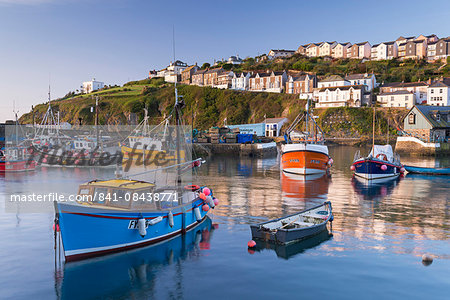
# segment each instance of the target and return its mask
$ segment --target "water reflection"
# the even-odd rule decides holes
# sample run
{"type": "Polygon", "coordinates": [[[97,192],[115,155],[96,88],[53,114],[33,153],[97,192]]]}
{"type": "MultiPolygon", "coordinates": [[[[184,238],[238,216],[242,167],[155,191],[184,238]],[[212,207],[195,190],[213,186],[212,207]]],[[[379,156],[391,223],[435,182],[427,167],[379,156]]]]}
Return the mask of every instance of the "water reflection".
{"type": "Polygon", "coordinates": [[[166,295],[172,295],[176,298],[180,298],[183,285],[183,276],[181,264],[186,261],[198,260],[201,255],[201,251],[209,249],[211,236],[217,225],[213,225],[208,217],[204,222],[184,235],[163,243],[153,246],[78,262],[68,263],[64,265],[63,269],[57,270],[56,277],[62,281],[57,284],[56,291],[58,298],[65,299],[91,299],[98,298],[107,299],[154,298],[157,287],[157,280],[165,266],[174,266],[174,274],[170,278],[170,290],[165,291],[166,295]]]}
{"type": "Polygon", "coordinates": [[[303,176],[302,175],[288,174],[281,172],[281,181],[282,195],[288,202],[288,198],[297,199],[323,198],[325,202],[328,192],[329,185],[332,177],[327,174],[319,174],[303,176]]]}
{"type": "Polygon", "coordinates": [[[312,237],[305,240],[299,242],[286,245],[281,245],[261,240],[256,240],[256,248],[247,250],[250,254],[254,254],[255,252],[259,252],[267,250],[274,250],[278,258],[289,259],[310,249],[314,249],[326,241],[330,240],[333,235],[327,230],[326,230],[312,237]]]}
{"type": "Polygon", "coordinates": [[[400,177],[394,178],[389,178],[381,180],[376,180],[368,181],[360,178],[354,175],[351,180],[352,185],[355,192],[359,196],[364,200],[379,200],[391,194],[399,183],[401,179],[400,177]]]}

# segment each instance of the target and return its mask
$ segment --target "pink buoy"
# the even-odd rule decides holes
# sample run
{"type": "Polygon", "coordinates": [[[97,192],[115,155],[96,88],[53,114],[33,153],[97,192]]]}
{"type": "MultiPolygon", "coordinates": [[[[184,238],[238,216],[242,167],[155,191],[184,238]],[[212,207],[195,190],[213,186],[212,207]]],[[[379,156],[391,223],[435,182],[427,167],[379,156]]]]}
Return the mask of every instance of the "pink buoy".
{"type": "Polygon", "coordinates": [[[216,198],[213,199],[213,200],[216,207],[219,203],[219,200],[216,198]]]}
{"type": "Polygon", "coordinates": [[[350,170],[354,171],[355,170],[355,166],[353,164],[350,168],[350,170]]]}
{"type": "Polygon", "coordinates": [[[406,171],[404,167],[403,166],[400,170],[401,173],[404,173],[406,171]]]}
{"type": "Polygon", "coordinates": [[[43,163],[47,163],[47,159],[45,157],[43,160],[43,163]]]}
{"type": "Polygon", "coordinates": [[[210,207],[208,206],[210,205],[205,204],[202,206],[202,210],[206,212],[208,211],[210,207]]]}
{"type": "Polygon", "coordinates": [[[254,248],[256,246],[256,242],[254,240],[250,240],[247,245],[248,245],[248,248],[254,248]]]}
{"type": "Polygon", "coordinates": [[[79,164],[80,161],[77,159],[77,161],[76,159],[74,163],[76,164],[79,164]]]}
{"type": "MultiPolygon", "coordinates": [[[[59,232],[60,232],[60,229],[59,224],[56,224],[56,231],[59,232]]],[[[53,231],[55,231],[55,224],[53,224],[53,231]]]]}
{"type": "Polygon", "coordinates": [[[387,166],[386,165],[382,165],[381,168],[381,170],[386,171],[387,170],[387,166]]]}
{"type": "Polygon", "coordinates": [[[207,196],[209,196],[211,192],[209,188],[205,187],[206,188],[203,188],[202,192],[207,196]]]}
{"type": "Polygon", "coordinates": [[[328,162],[331,166],[333,163],[334,162],[332,158],[330,158],[328,162]]]}
{"type": "Polygon", "coordinates": [[[199,196],[200,199],[205,200],[206,199],[206,195],[204,193],[200,193],[199,196]]]}

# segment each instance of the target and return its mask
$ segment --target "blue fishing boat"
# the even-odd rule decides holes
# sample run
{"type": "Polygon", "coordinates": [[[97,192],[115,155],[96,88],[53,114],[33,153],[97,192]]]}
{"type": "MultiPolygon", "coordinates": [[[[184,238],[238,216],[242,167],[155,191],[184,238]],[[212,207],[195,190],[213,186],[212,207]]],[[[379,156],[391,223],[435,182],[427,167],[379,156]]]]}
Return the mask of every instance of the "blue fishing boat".
{"type": "Polygon", "coordinates": [[[215,207],[218,202],[214,197],[211,189],[192,184],[191,178],[187,179],[190,185],[183,186],[183,180],[182,175],[201,165],[202,159],[187,160],[185,156],[181,157],[181,143],[187,140],[182,138],[181,119],[181,109],[184,104],[182,100],[178,100],[177,90],[175,86],[175,118],[177,126],[171,131],[175,133],[175,141],[177,150],[176,163],[171,159],[164,162],[173,164],[163,167],[157,167],[141,173],[108,180],[95,180],[79,185],[76,201],[55,203],[55,245],[57,227],[60,229],[66,261],[72,261],[105,254],[149,245],[173,238],[195,227],[204,220],[208,210],[215,207]],[[171,172],[175,176],[173,184],[161,183],[161,178],[165,178],[170,173],[155,175],[155,181],[130,179],[146,173],[171,172]]]}
{"type": "Polygon", "coordinates": [[[428,168],[411,166],[405,165],[404,167],[407,172],[410,173],[418,174],[431,175],[450,175],[450,168],[428,168]]]}
{"type": "Polygon", "coordinates": [[[392,178],[393,179],[397,178],[400,174],[404,172],[404,168],[400,162],[400,157],[394,153],[390,145],[374,145],[372,149],[367,157],[360,157],[359,151],[355,154],[355,158],[351,168],[355,175],[356,176],[366,180],[376,180],[392,178]]]}

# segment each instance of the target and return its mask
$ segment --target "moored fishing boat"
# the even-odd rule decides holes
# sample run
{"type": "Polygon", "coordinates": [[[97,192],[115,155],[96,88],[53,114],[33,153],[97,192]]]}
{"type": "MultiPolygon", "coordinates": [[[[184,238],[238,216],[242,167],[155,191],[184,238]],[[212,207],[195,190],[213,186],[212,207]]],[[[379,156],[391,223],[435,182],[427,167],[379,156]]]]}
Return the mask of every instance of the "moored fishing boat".
{"type": "Polygon", "coordinates": [[[327,229],[326,227],[327,223],[332,221],[333,218],[331,202],[327,201],[322,204],[306,210],[291,215],[250,226],[253,239],[260,239],[281,244],[286,244],[299,241],[315,235],[327,229]]]}
{"type": "Polygon", "coordinates": [[[305,112],[298,115],[291,126],[286,130],[285,137],[286,144],[282,145],[281,150],[281,169],[287,173],[302,175],[309,175],[323,173],[327,172],[331,168],[333,161],[329,155],[328,148],[324,143],[323,132],[317,124],[309,110],[309,101],[308,103],[305,112]],[[294,131],[295,127],[304,119],[305,121],[306,128],[305,132],[301,133],[294,131]],[[311,122],[313,132],[309,132],[309,124],[311,122]]]}
{"type": "Polygon", "coordinates": [[[366,180],[375,180],[391,178],[394,179],[404,172],[404,168],[400,162],[399,156],[393,152],[391,145],[374,145],[372,149],[367,157],[361,157],[358,151],[355,155],[355,158],[351,168],[355,175],[366,180]]]}
{"type": "Polygon", "coordinates": [[[28,148],[20,146],[9,146],[4,150],[0,150],[0,172],[19,172],[34,171],[36,167],[37,163],[33,160],[29,158],[28,148]]]}
{"type": "Polygon", "coordinates": [[[78,199],[90,199],[90,201],[80,201],[73,203],[57,202],[58,223],[60,227],[66,261],[72,261],[153,244],[169,239],[185,232],[203,221],[210,207],[214,207],[214,200],[211,193],[204,199],[200,198],[205,190],[197,186],[193,187],[189,186],[180,191],[177,187],[163,187],[159,189],[152,183],[143,181],[119,179],[119,180],[94,181],[83,184],[79,187],[78,199]]]}
{"type": "Polygon", "coordinates": [[[109,180],[96,180],[80,185],[77,197],[75,202],[56,202],[56,212],[55,223],[60,227],[66,261],[71,261],[139,247],[160,242],[175,237],[200,224],[204,219],[209,209],[214,207],[218,204],[218,200],[214,198],[212,190],[208,188],[192,185],[191,178],[186,179],[190,184],[183,187],[182,173],[189,173],[192,169],[201,165],[202,159],[190,160],[180,154],[182,150],[181,143],[186,141],[182,136],[181,110],[184,105],[183,101],[178,100],[177,90],[175,84],[175,121],[176,127],[170,132],[175,133],[176,155],[175,165],[172,160],[167,159],[154,169],[109,180]],[[135,176],[156,173],[154,183],[147,180],[128,179],[135,176]],[[162,184],[160,181],[170,177],[170,173],[164,173],[175,169],[176,176],[173,184],[162,184]]]}

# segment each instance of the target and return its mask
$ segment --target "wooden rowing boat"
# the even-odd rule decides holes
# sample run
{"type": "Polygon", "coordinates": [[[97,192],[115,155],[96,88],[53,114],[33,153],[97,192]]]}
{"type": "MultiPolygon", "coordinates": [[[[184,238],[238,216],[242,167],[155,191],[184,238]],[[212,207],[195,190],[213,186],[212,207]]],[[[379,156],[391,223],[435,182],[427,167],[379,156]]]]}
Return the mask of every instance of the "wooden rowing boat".
{"type": "Polygon", "coordinates": [[[429,168],[410,166],[406,166],[405,164],[405,169],[408,173],[412,173],[430,175],[450,175],[450,168],[429,168]]]}
{"type": "Polygon", "coordinates": [[[286,244],[296,242],[318,234],[327,229],[326,224],[333,219],[331,202],[327,201],[322,204],[306,210],[291,215],[250,226],[253,238],[272,242],[280,244],[286,244]]]}

